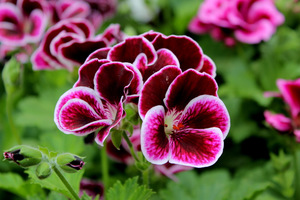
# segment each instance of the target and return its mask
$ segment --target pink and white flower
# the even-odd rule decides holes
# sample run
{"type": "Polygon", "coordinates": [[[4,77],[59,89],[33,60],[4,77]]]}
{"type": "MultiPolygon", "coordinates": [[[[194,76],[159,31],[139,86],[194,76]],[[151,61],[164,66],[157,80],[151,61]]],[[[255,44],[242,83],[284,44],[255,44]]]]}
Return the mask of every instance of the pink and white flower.
{"type": "Polygon", "coordinates": [[[123,103],[129,92],[135,90],[131,85],[134,80],[134,72],[124,64],[119,62],[103,62],[102,60],[94,59],[84,64],[82,71],[86,69],[91,69],[92,71],[81,72],[82,74],[79,81],[75,84],[73,88],[69,90],[61,96],[56,105],[54,116],[54,120],[58,128],[63,132],[67,134],[72,134],[82,136],[92,133],[97,133],[95,140],[99,145],[103,145],[104,141],[109,134],[111,128],[115,127],[121,120],[124,116],[123,103]]]}
{"type": "Polygon", "coordinates": [[[15,46],[17,47],[26,45],[26,44],[39,42],[45,30],[48,21],[48,15],[46,7],[45,1],[29,0],[18,0],[15,4],[8,2],[0,3],[0,42],[5,45],[15,46]]]}
{"type": "MultiPolygon", "coordinates": [[[[279,95],[278,93],[273,93],[275,97],[281,97],[283,100],[288,106],[288,110],[289,116],[286,116],[282,114],[274,114],[269,111],[265,111],[264,114],[267,123],[272,127],[281,132],[289,132],[287,133],[293,132],[295,136],[297,141],[300,142],[300,87],[300,79],[294,80],[290,80],[278,79],[277,82],[277,87],[278,87],[280,91],[279,95]]],[[[267,94],[271,94],[269,91],[267,94]]]]}
{"type": "Polygon", "coordinates": [[[277,26],[281,25],[284,21],[284,17],[276,8],[273,0],[205,0],[203,4],[200,7],[197,16],[194,17],[190,23],[189,30],[194,33],[199,34],[210,33],[213,38],[224,41],[226,45],[231,46],[235,44],[235,40],[245,43],[253,44],[269,40],[276,30],[277,26]]]}
{"type": "Polygon", "coordinates": [[[139,113],[143,121],[141,132],[141,148],[144,155],[148,161],[154,164],[164,164],[168,162],[173,164],[177,164],[194,167],[206,167],[215,163],[223,152],[223,141],[228,133],[230,125],[228,112],[223,102],[217,96],[217,85],[214,79],[209,75],[205,73],[200,73],[193,69],[190,69],[183,72],[176,66],[169,66],[162,69],[150,77],[145,83],[141,93],[139,104],[139,113]]]}

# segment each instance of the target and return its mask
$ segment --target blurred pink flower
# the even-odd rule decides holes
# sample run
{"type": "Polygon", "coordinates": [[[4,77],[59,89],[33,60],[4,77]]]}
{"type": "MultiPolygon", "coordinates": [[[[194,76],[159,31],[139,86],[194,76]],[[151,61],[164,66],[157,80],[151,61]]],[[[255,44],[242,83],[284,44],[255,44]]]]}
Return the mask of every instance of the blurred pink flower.
{"type": "Polygon", "coordinates": [[[54,24],[64,19],[77,18],[84,18],[90,21],[97,30],[101,26],[103,21],[108,18],[114,15],[115,11],[116,13],[117,1],[115,0],[48,0],[50,7],[52,11],[52,23],[54,24]]]}
{"type": "MultiPolygon", "coordinates": [[[[300,142],[300,79],[294,80],[290,80],[278,79],[277,81],[277,85],[280,91],[280,95],[279,95],[275,92],[275,97],[281,97],[286,104],[288,105],[288,110],[289,116],[287,117],[282,114],[273,114],[269,111],[265,111],[264,113],[266,121],[268,124],[277,130],[281,132],[293,132],[295,136],[297,141],[300,142]]],[[[269,92],[268,92],[267,94],[273,94],[269,92]]]]}
{"type": "Polygon", "coordinates": [[[189,25],[189,30],[194,33],[199,34],[210,33],[214,39],[224,41],[226,45],[231,46],[235,44],[235,40],[245,43],[253,44],[269,40],[271,36],[275,33],[277,26],[281,25],[284,21],[284,17],[276,8],[273,0],[205,0],[203,4],[200,7],[197,15],[192,20],[189,25]]]}

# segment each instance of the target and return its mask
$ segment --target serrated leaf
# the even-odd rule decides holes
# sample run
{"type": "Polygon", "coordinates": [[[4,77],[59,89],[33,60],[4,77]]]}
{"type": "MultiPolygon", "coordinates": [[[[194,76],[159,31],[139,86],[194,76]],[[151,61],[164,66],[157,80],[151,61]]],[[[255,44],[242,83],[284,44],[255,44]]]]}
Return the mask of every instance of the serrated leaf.
{"type": "Polygon", "coordinates": [[[138,179],[138,177],[128,179],[123,185],[120,181],[118,181],[109,189],[107,194],[106,197],[109,200],[146,200],[150,198],[153,193],[153,191],[145,186],[146,185],[138,185],[137,181],[138,179]]]}
{"type": "Polygon", "coordinates": [[[164,200],[170,200],[168,199],[177,200],[182,200],[180,199],[189,200],[199,199],[212,200],[220,200],[227,199],[226,197],[228,196],[230,183],[230,177],[229,173],[225,170],[217,170],[213,171],[206,172],[199,176],[194,171],[182,172],[177,176],[180,181],[176,182],[170,181],[168,184],[166,189],[160,191],[159,196],[164,200]]]}
{"type": "MultiPolygon", "coordinates": [[[[35,169],[34,168],[30,168],[25,171],[29,176],[32,183],[39,184],[41,187],[46,188],[50,190],[58,192],[63,194],[70,198],[73,198],[72,194],[69,192],[65,186],[54,172],[47,178],[42,180],[38,179],[35,173],[35,169]]],[[[71,185],[76,192],[79,193],[79,187],[80,181],[84,172],[84,170],[81,170],[76,173],[69,174],[67,173],[62,172],[65,177],[71,185]]]]}

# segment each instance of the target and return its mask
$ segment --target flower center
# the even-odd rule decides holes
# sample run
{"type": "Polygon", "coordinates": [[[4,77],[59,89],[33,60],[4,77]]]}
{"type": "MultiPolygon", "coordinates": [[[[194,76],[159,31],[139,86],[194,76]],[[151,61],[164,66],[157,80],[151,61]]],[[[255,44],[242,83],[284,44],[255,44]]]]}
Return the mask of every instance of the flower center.
{"type": "Polygon", "coordinates": [[[168,113],[165,117],[165,121],[164,128],[165,126],[164,130],[166,135],[169,135],[177,131],[181,130],[184,126],[183,124],[178,122],[180,120],[178,120],[180,113],[176,112],[170,112],[172,113],[168,113]]]}

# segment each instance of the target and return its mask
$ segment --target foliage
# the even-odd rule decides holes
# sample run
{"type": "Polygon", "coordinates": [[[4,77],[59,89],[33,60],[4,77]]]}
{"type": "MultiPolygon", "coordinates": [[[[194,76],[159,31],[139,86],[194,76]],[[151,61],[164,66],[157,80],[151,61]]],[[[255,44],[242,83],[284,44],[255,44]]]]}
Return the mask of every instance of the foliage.
{"type": "MultiPolygon", "coordinates": [[[[105,170],[109,171],[108,186],[104,188],[104,198],[110,200],[127,200],[146,199],[155,200],[180,199],[191,200],[195,199],[216,200],[296,200],[299,195],[300,179],[299,146],[292,133],[278,133],[266,124],[263,113],[267,109],[287,113],[286,105],[279,99],[264,97],[264,92],[269,91],[279,92],[275,82],[278,78],[295,80],[300,77],[300,19],[299,15],[300,3],[292,0],[279,0],[275,3],[285,17],[285,23],[278,28],[270,40],[254,45],[239,43],[235,46],[229,47],[222,43],[214,40],[208,35],[194,35],[187,28],[190,21],[196,14],[201,1],[197,0],[179,1],[181,0],[145,1],[153,11],[153,17],[148,21],[141,21],[133,16],[128,0],[119,0],[116,15],[104,22],[97,32],[102,33],[111,23],[118,23],[127,35],[136,35],[151,30],[159,31],[167,35],[186,35],[192,37],[215,63],[217,68],[218,95],[225,104],[230,114],[231,126],[228,136],[224,141],[224,151],[217,163],[210,168],[195,169],[174,175],[176,181],[162,175],[157,175],[154,167],[150,166],[139,151],[136,157],[138,168],[133,164],[126,165],[107,158],[99,152],[105,148],[95,144],[90,144],[91,138],[85,136],[81,137],[65,134],[58,130],[53,120],[56,102],[63,93],[72,87],[77,79],[78,67],[71,72],[66,70],[56,70],[34,71],[30,62],[20,64],[14,55],[18,50],[5,58],[0,64],[1,73],[0,94],[0,153],[19,143],[16,134],[20,136],[20,143],[40,148],[44,147],[57,154],[67,152],[81,156],[86,164],[83,170],[70,174],[62,172],[77,194],[79,192],[81,178],[88,178],[98,182],[103,182],[105,178],[105,170]],[[150,181],[149,187],[143,185],[140,177],[144,169],[149,169],[150,181]],[[103,164],[107,164],[107,170],[103,164]]],[[[73,199],[72,195],[55,173],[44,179],[39,179],[34,168],[23,169],[16,164],[5,161],[0,157],[0,199],[25,199],[32,200],[39,199],[60,200],[73,199]]],[[[123,146],[124,134],[131,138],[135,126],[141,122],[134,106],[128,104],[125,108],[126,116],[119,130],[113,130],[110,137],[114,146],[132,153],[129,148],[123,146]]],[[[87,193],[83,193],[81,199],[92,199],[87,193]]]]}

